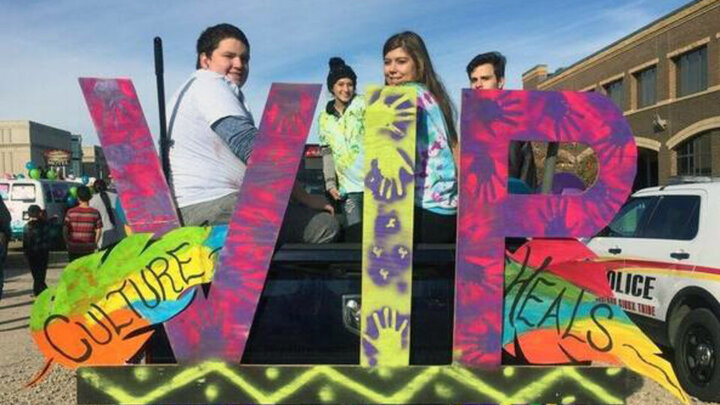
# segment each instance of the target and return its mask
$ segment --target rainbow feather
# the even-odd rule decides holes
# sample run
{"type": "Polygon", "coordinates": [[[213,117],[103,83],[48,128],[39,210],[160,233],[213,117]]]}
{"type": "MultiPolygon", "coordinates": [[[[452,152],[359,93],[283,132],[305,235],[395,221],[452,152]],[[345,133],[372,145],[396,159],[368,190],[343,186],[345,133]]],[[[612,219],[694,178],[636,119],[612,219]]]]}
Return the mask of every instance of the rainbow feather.
{"type": "Polygon", "coordinates": [[[506,257],[505,274],[505,294],[503,344],[504,351],[521,361],[536,365],[565,364],[579,364],[585,362],[597,362],[624,365],[636,372],[653,379],[682,401],[688,403],[688,397],[681,387],[670,364],[662,356],[661,351],[628,317],[619,306],[611,304],[606,299],[610,289],[598,287],[597,279],[606,280],[605,272],[586,255],[581,255],[581,260],[567,260],[554,263],[548,256],[542,261],[538,259],[544,256],[542,247],[531,243],[514,255],[506,257]],[[559,275],[569,270],[586,278],[582,287],[570,282],[559,275]],[[517,257],[523,257],[523,262],[518,261],[517,257]],[[588,285],[597,291],[592,291],[588,285]]]}
{"type": "Polygon", "coordinates": [[[75,260],[64,269],[57,286],[45,290],[35,302],[31,311],[30,331],[39,349],[47,359],[45,366],[29,385],[37,383],[55,362],[72,369],[87,365],[123,364],[136,353],[153,333],[152,325],[165,322],[186,308],[194,298],[197,285],[210,282],[214,274],[214,261],[227,233],[227,226],[217,227],[191,227],[179,228],[154,241],[151,234],[143,233],[129,235],[113,248],[75,260]]]}

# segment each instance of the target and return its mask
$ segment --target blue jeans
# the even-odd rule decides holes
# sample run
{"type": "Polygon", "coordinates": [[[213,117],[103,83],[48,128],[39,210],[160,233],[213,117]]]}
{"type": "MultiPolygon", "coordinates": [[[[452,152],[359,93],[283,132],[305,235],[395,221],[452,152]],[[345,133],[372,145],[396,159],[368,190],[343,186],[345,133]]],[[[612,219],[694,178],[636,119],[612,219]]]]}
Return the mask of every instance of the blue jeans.
{"type": "Polygon", "coordinates": [[[355,192],[353,193],[348,193],[345,199],[342,203],[342,208],[345,215],[345,242],[358,243],[362,242],[362,229],[363,207],[363,192],[355,192]]]}
{"type": "Polygon", "coordinates": [[[363,210],[363,194],[361,191],[356,193],[348,193],[345,199],[342,204],[342,207],[345,214],[346,220],[346,226],[349,227],[358,224],[362,222],[363,210]]]}

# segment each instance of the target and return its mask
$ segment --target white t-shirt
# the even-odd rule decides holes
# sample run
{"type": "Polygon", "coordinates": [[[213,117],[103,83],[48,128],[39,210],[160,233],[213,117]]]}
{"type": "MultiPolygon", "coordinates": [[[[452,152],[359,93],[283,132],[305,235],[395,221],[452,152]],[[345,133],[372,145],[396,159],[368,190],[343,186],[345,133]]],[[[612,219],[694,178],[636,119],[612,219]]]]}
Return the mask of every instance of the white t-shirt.
{"type": "Polygon", "coordinates": [[[100,239],[98,242],[98,248],[103,249],[110,245],[117,243],[126,236],[123,224],[118,216],[117,209],[118,194],[111,192],[107,192],[110,204],[110,209],[113,210],[116,226],[111,223],[109,214],[99,194],[94,194],[89,202],[89,206],[99,211],[103,225],[100,239]]]}
{"type": "Polygon", "coordinates": [[[174,142],[169,152],[172,179],[177,205],[183,207],[213,200],[238,191],[242,183],[246,166],[231,150],[223,140],[211,129],[211,125],[223,117],[236,116],[247,118],[252,122],[252,116],[243,101],[244,99],[238,87],[221,75],[209,70],[198,70],[183,85],[173,97],[169,104],[170,121],[168,125],[169,137],[174,142]]]}

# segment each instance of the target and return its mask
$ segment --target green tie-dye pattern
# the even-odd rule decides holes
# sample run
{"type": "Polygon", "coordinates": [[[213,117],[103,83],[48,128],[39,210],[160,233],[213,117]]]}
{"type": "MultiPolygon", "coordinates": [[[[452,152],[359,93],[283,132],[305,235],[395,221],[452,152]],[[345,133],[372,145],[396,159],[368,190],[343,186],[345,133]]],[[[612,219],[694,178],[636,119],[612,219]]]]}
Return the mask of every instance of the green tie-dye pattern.
{"type": "Polygon", "coordinates": [[[355,96],[340,118],[322,111],[319,118],[319,144],[329,146],[332,151],[333,158],[338,179],[339,189],[342,193],[362,192],[364,187],[363,181],[364,157],[363,153],[365,104],[363,96],[355,96]]]}

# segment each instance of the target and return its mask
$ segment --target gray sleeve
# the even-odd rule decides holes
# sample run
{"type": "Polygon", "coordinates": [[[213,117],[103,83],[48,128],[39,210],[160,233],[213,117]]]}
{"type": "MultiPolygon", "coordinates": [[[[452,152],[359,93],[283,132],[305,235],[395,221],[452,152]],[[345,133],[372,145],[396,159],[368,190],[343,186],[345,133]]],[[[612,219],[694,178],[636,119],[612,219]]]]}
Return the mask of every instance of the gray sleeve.
{"type": "Polygon", "coordinates": [[[335,167],[331,149],[324,145],[321,149],[323,168],[323,173],[325,181],[325,189],[329,191],[329,190],[333,188],[338,189],[337,185],[335,167]]]}
{"type": "Polygon", "coordinates": [[[253,147],[254,140],[258,131],[251,120],[246,117],[240,116],[227,116],[214,122],[211,127],[216,134],[226,143],[234,154],[242,161],[246,164],[253,147]]]}

